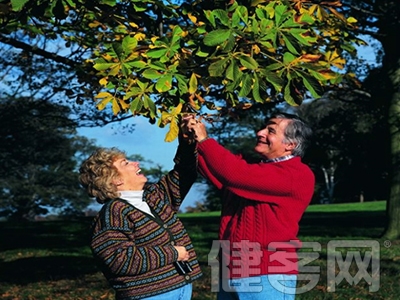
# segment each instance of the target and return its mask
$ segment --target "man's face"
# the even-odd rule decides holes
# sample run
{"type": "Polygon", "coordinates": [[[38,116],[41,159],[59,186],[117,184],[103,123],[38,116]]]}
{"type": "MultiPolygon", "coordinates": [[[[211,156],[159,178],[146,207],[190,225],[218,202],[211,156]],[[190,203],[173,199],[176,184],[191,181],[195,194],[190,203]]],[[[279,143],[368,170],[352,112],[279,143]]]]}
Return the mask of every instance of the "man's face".
{"type": "Polygon", "coordinates": [[[254,149],[259,154],[268,159],[272,159],[284,156],[291,154],[294,147],[293,143],[285,144],[284,141],[285,136],[284,133],[286,127],[291,120],[283,119],[271,118],[267,123],[264,129],[257,132],[257,143],[254,149]]]}
{"type": "Polygon", "coordinates": [[[124,157],[117,159],[113,164],[117,169],[119,173],[119,179],[114,182],[117,186],[118,190],[142,190],[144,186],[147,181],[147,179],[144,175],[140,173],[141,170],[138,162],[133,162],[128,160],[124,157]]]}

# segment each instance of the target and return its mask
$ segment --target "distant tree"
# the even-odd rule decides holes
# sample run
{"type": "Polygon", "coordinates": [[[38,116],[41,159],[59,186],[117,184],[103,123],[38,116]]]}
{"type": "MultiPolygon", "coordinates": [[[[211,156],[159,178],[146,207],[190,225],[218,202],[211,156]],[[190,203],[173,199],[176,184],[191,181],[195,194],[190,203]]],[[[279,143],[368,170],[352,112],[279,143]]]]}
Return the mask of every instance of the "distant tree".
{"type": "Polygon", "coordinates": [[[92,141],[76,135],[76,123],[69,118],[71,110],[67,107],[50,103],[46,101],[34,100],[28,98],[10,99],[0,98],[0,157],[1,161],[0,168],[0,215],[19,220],[33,220],[35,216],[55,211],[66,214],[81,212],[91,201],[78,184],[77,170],[80,160],[93,150],[92,141]]]}
{"type": "Polygon", "coordinates": [[[345,202],[358,201],[362,196],[369,200],[384,199],[388,196],[388,182],[387,174],[389,166],[388,154],[389,150],[385,143],[376,143],[376,134],[381,133],[383,141],[389,138],[384,135],[385,129],[385,124],[381,113],[369,94],[335,93],[326,95],[326,98],[313,101],[306,103],[297,109],[297,113],[310,124],[314,132],[313,141],[306,153],[305,161],[312,166],[316,175],[318,186],[315,197],[317,202],[331,203],[335,201],[345,202]],[[377,152],[384,154],[379,160],[373,159],[377,152]]]}
{"type": "Polygon", "coordinates": [[[200,201],[195,201],[194,205],[186,207],[186,213],[194,213],[210,211],[205,207],[204,202],[200,201]]]}
{"type": "MultiPolygon", "coordinates": [[[[358,21],[358,33],[365,36],[369,36],[371,40],[380,42],[375,51],[378,58],[379,66],[374,70],[375,64],[371,66],[366,62],[362,65],[358,65],[358,70],[364,73],[367,78],[368,82],[364,84],[363,89],[369,92],[379,111],[385,125],[382,131],[376,131],[376,134],[373,145],[378,141],[383,147],[383,149],[391,149],[388,153],[382,151],[378,151],[373,159],[379,162],[382,158],[389,160],[390,164],[387,175],[387,179],[390,185],[389,189],[390,193],[387,203],[387,216],[388,222],[383,236],[388,239],[400,239],[400,44],[395,42],[399,39],[400,19],[400,2],[396,0],[382,0],[378,1],[366,0],[343,0],[342,12],[346,15],[355,17],[358,21]]],[[[354,90],[339,89],[338,92],[340,98],[344,98],[343,93],[348,95],[354,92],[354,90]]]]}

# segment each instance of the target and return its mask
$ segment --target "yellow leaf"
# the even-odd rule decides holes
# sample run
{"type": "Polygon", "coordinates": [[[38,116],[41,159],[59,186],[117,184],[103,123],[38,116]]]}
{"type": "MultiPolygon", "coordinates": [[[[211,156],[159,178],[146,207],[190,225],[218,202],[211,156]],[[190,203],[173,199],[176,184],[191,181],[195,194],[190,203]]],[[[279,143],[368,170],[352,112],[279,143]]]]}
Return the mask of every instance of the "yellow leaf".
{"type": "Polygon", "coordinates": [[[125,110],[129,109],[130,105],[130,104],[126,102],[122,99],[117,99],[118,102],[120,106],[123,110],[125,110]]]}
{"type": "Polygon", "coordinates": [[[304,55],[302,55],[299,59],[300,62],[313,62],[318,61],[321,56],[322,55],[306,54],[304,55]]]}
{"type": "Polygon", "coordinates": [[[252,49],[254,53],[255,54],[259,54],[261,51],[259,47],[257,46],[259,45],[254,44],[252,47],[252,49]]]}
{"type": "Polygon", "coordinates": [[[346,60],[340,56],[336,49],[335,51],[331,52],[332,51],[328,51],[325,56],[326,60],[332,65],[340,69],[343,69],[346,62],[346,60]]]}
{"type": "Polygon", "coordinates": [[[108,82],[107,78],[103,78],[99,80],[100,85],[105,86],[106,86],[108,82]]]}
{"type": "Polygon", "coordinates": [[[146,37],[146,35],[142,33],[137,33],[133,36],[135,37],[137,41],[141,41],[145,39],[146,37]]]}
{"type": "Polygon", "coordinates": [[[322,71],[317,72],[325,78],[323,79],[330,80],[336,78],[338,75],[334,72],[330,70],[320,70],[322,71]]]}
{"type": "Polygon", "coordinates": [[[88,25],[90,28],[94,28],[102,25],[101,24],[101,23],[96,20],[92,21],[94,22],[88,24],[88,25]]]}
{"type": "Polygon", "coordinates": [[[112,56],[106,53],[104,53],[103,55],[102,53],[102,58],[103,58],[107,61],[112,61],[113,57],[112,59],[112,56]]]}
{"type": "Polygon", "coordinates": [[[190,20],[194,23],[198,22],[197,21],[197,18],[190,13],[188,13],[188,16],[190,20]]]}
{"type": "Polygon", "coordinates": [[[138,28],[139,27],[136,23],[132,22],[129,22],[129,25],[134,28],[138,28]]]}
{"type": "Polygon", "coordinates": [[[175,140],[178,136],[179,132],[179,127],[177,123],[177,120],[174,118],[170,123],[170,128],[166,135],[165,140],[167,142],[171,142],[175,140]]]}
{"type": "Polygon", "coordinates": [[[112,110],[114,115],[116,115],[120,112],[120,108],[116,100],[114,99],[112,102],[112,110]]]}
{"type": "Polygon", "coordinates": [[[97,105],[97,109],[99,110],[103,110],[108,103],[109,103],[111,99],[106,98],[106,99],[101,100],[97,105]]]}
{"type": "Polygon", "coordinates": [[[357,19],[356,19],[353,17],[349,17],[348,19],[347,17],[347,22],[352,23],[357,23],[358,22],[357,19]]]}
{"type": "Polygon", "coordinates": [[[170,120],[171,122],[173,116],[169,112],[165,112],[165,111],[161,113],[160,122],[160,124],[166,125],[166,124],[170,123],[170,120]]]}
{"type": "Polygon", "coordinates": [[[109,73],[108,71],[108,75],[113,76],[118,74],[121,68],[120,64],[116,64],[111,67],[109,73]]]}
{"type": "Polygon", "coordinates": [[[108,92],[101,92],[95,96],[96,99],[114,97],[108,92]]]}
{"type": "Polygon", "coordinates": [[[191,94],[195,93],[198,87],[198,83],[197,78],[195,73],[192,73],[192,74],[189,81],[189,93],[191,94]]]}

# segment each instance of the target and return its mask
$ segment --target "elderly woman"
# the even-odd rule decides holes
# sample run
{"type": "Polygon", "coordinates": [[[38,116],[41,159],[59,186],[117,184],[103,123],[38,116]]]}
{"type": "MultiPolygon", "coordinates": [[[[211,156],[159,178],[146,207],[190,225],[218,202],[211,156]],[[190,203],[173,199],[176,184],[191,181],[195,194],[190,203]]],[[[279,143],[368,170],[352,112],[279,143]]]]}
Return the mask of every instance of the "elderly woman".
{"type": "Polygon", "coordinates": [[[108,149],[104,148],[96,150],[80,167],[80,182],[90,195],[103,205],[93,224],[91,244],[92,251],[108,281],[115,291],[116,299],[143,299],[184,300],[191,299],[193,281],[202,275],[191,240],[182,223],[176,215],[184,198],[197,177],[197,158],[196,145],[181,138],[174,161],[174,168],[158,182],[153,184],[146,184],[147,178],[142,174],[138,162],[129,161],[124,152],[114,148],[108,149]]]}

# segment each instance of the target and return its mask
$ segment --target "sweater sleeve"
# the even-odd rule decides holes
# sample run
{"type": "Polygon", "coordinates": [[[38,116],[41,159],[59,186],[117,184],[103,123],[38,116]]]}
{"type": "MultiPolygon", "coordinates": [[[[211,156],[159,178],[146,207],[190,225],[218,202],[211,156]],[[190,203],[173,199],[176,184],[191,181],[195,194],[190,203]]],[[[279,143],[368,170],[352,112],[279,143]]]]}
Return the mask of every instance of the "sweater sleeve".
{"type": "Polygon", "coordinates": [[[197,166],[198,164],[197,149],[195,144],[190,144],[180,143],[178,147],[177,152],[174,158],[174,167],[167,175],[162,178],[158,184],[158,186],[166,191],[168,196],[164,199],[168,201],[174,211],[178,211],[181,204],[195,181],[197,177],[197,166]]]}
{"type": "Polygon", "coordinates": [[[224,187],[236,194],[244,198],[256,200],[265,201],[265,195],[269,194],[268,201],[273,201],[272,194],[278,197],[287,195],[290,193],[292,185],[292,176],[290,168],[284,167],[282,163],[269,163],[249,164],[242,158],[233,154],[213,139],[208,139],[198,145],[200,172],[205,176],[219,188],[224,187]]]}

